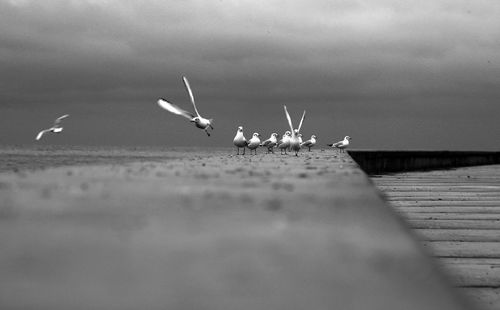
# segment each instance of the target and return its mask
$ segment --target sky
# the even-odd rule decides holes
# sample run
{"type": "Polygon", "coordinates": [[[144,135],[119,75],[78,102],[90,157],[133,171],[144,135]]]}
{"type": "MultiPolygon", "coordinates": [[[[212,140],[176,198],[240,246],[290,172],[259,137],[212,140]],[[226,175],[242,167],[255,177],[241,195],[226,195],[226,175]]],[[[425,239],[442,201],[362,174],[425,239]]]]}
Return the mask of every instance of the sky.
{"type": "Polygon", "coordinates": [[[238,126],[243,126],[247,139],[256,131],[266,138],[273,132],[284,133],[288,128],[283,108],[286,104],[296,125],[303,111],[307,110],[302,132],[305,137],[316,134],[322,146],[350,135],[353,149],[494,150],[500,150],[500,20],[500,2],[447,0],[423,1],[365,1],[345,0],[277,1],[181,0],[177,1],[71,0],[0,0],[0,145],[33,144],[147,146],[231,146],[238,126]],[[209,137],[187,120],[159,108],[156,102],[160,96],[191,112],[192,108],[181,77],[188,76],[201,116],[215,119],[213,135],[209,137]],[[48,135],[38,142],[33,139],[39,130],[49,127],[55,118],[66,113],[71,115],[65,120],[63,133],[48,135]]]}

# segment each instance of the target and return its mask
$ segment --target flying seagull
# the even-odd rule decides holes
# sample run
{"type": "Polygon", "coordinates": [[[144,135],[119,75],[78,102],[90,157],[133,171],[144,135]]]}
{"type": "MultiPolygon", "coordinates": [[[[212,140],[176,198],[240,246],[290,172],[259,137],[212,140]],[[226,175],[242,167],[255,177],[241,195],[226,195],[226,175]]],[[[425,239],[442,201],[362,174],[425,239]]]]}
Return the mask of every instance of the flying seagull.
{"type": "Polygon", "coordinates": [[[327,145],[333,148],[338,148],[340,151],[345,152],[345,150],[344,149],[348,147],[349,143],[349,142],[351,139],[352,138],[348,136],[344,136],[346,137],[341,141],[335,143],[329,144],[327,145]]]}
{"type": "Polygon", "coordinates": [[[194,108],[196,114],[186,111],[182,109],[162,98],[158,99],[157,103],[161,107],[174,114],[182,116],[186,118],[195,123],[196,127],[205,130],[205,131],[209,137],[210,135],[208,128],[214,129],[212,125],[214,119],[207,119],[202,117],[199,113],[197,109],[192,91],[188,81],[186,77],[182,77],[185,86],[187,90],[192,104],[194,108]]]}
{"type": "Polygon", "coordinates": [[[298,156],[298,153],[301,147],[300,142],[299,133],[304,120],[306,111],[304,110],[301,120],[297,129],[294,129],[292,123],[290,116],[287,110],[286,106],[284,106],[284,108],[287,120],[291,131],[290,146],[291,150],[295,151],[295,155],[298,156]]]}
{"type": "Polygon", "coordinates": [[[60,133],[63,129],[63,128],[60,124],[63,119],[69,116],[69,114],[66,114],[61,116],[55,120],[53,126],[50,128],[40,131],[36,137],[36,140],[40,140],[45,133],[48,132],[60,133]]]}

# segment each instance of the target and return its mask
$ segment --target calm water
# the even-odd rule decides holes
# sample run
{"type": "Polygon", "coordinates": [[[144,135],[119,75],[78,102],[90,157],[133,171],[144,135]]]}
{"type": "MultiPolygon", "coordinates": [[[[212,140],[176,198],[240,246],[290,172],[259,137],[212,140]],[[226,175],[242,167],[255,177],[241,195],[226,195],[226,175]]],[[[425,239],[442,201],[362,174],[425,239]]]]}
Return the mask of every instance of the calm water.
{"type": "Polygon", "coordinates": [[[180,158],[187,152],[193,152],[202,151],[198,148],[180,147],[112,147],[108,146],[104,147],[100,146],[49,146],[51,145],[35,146],[0,146],[0,172],[44,169],[50,167],[77,165],[100,164],[120,164],[139,161],[162,161],[174,158],[180,158]]]}

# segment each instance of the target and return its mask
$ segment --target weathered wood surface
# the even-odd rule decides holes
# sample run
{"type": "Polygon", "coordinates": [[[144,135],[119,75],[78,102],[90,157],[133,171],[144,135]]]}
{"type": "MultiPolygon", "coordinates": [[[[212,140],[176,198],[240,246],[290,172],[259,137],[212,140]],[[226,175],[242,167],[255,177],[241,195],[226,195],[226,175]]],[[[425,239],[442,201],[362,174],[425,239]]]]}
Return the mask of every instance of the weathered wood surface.
{"type": "Polygon", "coordinates": [[[500,220],[452,220],[430,219],[426,220],[418,219],[407,219],[410,226],[416,229],[491,229],[495,230],[500,229],[500,220]]]}
{"type": "Polygon", "coordinates": [[[480,242],[496,242],[500,240],[500,230],[486,230],[464,229],[417,229],[416,233],[423,238],[421,239],[432,241],[457,241],[480,242]]]}
{"type": "Polygon", "coordinates": [[[500,288],[490,288],[486,287],[482,288],[467,287],[465,288],[459,288],[459,290],[463,295],[468,297],[470,300],[482,305],[484,309],[490,309],[494,310],[498,309],[498,304],[500,304],[500,288]]]}
{"type": "Polygon", "coordinates": [[[500,309],[500,178],[500,165],[461,168],[452,170],[403,173],[384,176],[377,176],[372,179],[398,213],[415,231],[428,251],[437,257],[453,282],[465,295],[486,309],[500,309]]]}
{"type": "Polygon", "coordinates": [[[455,293],[406,228],[388,207],[367,177],[347,155],[329,151],[302,152],[299,157],[274,155],[236,156],[227,151],[167,152],[164,161],[111,165],[62,167],[26,173],[0,173],[0,309],[288,309],[378,309],[382,310],[401,309],[470,309],[455,293]]]}

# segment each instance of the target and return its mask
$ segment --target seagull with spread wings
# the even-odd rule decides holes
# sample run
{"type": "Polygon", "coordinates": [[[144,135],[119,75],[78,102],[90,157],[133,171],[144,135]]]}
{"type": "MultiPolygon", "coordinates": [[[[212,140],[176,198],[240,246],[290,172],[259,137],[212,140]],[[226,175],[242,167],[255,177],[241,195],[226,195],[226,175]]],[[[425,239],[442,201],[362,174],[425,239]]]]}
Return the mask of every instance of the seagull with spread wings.
{"type": "Polygon", "coordinates": [[[284,108],[286,116],[291,132],[290,144],[290,148],[294,151],[296,156],[298,156],[298,152],[299,152],[301,147],[300,142],[299,134],[305,117],[306,111],[304,110],[301,120],[297,129],[294,129],[292,123],[291,118],[287,110],[286,106],[284,106],[284,108]]]}
{"type": "Polygon", "coordinates": [[[49,132],[60,133],[63,129],[63,128],[60,124],[63,119],[69,116],[69,114],[66,114],[61,116],[55,120],[53,126],[50,128],[40,131],[36,137],[36,140],[40,140],[45,133],[49,132]]]}
{"type": "Polygon", "coordinates": [[[199,113],[196,106],[193,93],[190,86],[189,82],[186,77],[182,77],[183,81],[188,93],[196,114],[186,111],[173,104],[162,98],[158,99],[157,103],[161,107],[166,110],[174,114],[182,116],[186,118],[195,123],[196,127],[205,130],[208,136],[210,136],[209,128],[214,129],[212,125],[214,119],[207,119],[202,117],[199,113]]]}

